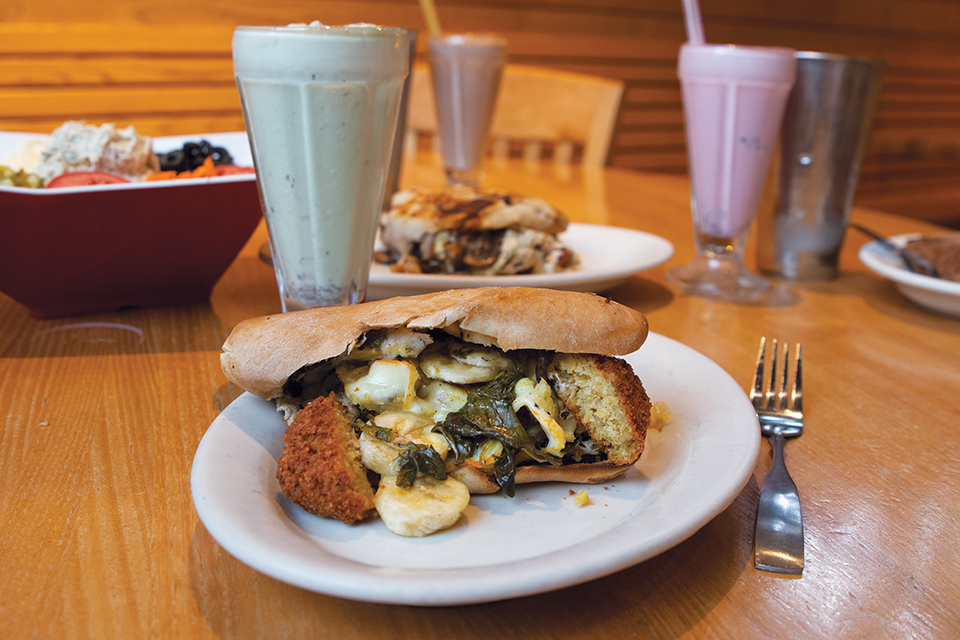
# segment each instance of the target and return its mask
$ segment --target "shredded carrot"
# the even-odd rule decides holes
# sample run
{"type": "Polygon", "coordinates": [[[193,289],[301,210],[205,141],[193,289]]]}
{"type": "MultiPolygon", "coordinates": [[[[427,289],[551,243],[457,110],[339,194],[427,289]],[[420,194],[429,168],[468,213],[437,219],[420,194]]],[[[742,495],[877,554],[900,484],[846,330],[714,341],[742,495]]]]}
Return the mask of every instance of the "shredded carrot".
{"type": "MultiPolygon", "coordinates": [[[[202,165],[193,170],[192,175],[188,176],[179,176],[182,177],[213,177],[217,176],[216,168],[212,157],[208,156],[204,161],[202,165]]],[[[192,172],[183,172],[187,174],[192,172]]]]}
{"type": "Polygon", "coordinates": [[[147,176],[146,181],[156,181],[174,179],[178,176],[176,171],[161,171],[163,172],[158,172],[151,175],[147,176]]]}
{"type": "Polygon", "coordinates": [[[150,181],[203,177],[215,177],[219,175],[215,164],[212,157],[207,157],[202,164],[192,171],[186,171],[178,173],[175,171],[166,171],[158,172],[146,178],[150,181]]]}
{"type": "Polygon", "coordinates": [[[463,461],[464,464],[477,468],[482,468],[489,465],[493,464],[495,460],[495,456],[486,456],[483,460],[479,461],[471,458],[468,458],[463,461]]]}

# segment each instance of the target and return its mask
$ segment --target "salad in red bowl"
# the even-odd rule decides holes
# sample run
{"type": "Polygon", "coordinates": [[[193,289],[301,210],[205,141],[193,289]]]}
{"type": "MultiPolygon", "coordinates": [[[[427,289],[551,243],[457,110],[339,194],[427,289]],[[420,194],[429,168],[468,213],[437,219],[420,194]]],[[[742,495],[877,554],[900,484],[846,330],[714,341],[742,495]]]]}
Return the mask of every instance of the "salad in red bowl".
{"type": "Polygon", "coordinates": [[[9,132],[0,132],[0,185],[0,290],[26,306],[35,318],[48,318],[115,311],[123,308],[207,301],[214,285],[255,230],[262,213],[248,141],[244,132],[148,138],[150,148],[141,161],[118,165],[84,162],[67,154],[60,171],[46,172],[39,162],[55,135],[9,132]],[[183,162],[184,150],[203,143],[209,147],[207,156],[190,160],[197,164],[165,168],[159,161],[171,153],[183,162]]]}

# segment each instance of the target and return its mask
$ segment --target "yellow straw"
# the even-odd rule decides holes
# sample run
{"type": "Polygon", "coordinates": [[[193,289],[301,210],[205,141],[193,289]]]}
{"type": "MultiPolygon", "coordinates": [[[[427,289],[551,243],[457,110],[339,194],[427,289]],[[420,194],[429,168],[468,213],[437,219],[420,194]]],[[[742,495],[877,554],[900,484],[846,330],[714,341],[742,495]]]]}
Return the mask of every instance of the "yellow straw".
{"type": "Polygon", "coordinates": [[[420,5],[428,31],[431,37],[439,37],[441,34],[440,24],[435,6],[432,0],[419,0],[420,5]]]}

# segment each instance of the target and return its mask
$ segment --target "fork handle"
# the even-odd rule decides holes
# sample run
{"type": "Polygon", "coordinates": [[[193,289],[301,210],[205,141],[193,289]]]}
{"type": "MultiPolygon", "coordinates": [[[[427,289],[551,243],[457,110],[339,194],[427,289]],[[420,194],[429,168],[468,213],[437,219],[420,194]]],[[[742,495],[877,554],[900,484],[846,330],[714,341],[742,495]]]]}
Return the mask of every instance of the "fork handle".
{"type": "Polygon", "coordinates": [[[773,454],[772,464],[761,485],[755,536],[755,568],[786,574],[801,575],[803,568],[803,525],[799,498],[796,487],[786,468],[784,461],[784,436],[780,433],[773,433],[770,438],[773,454]]]}

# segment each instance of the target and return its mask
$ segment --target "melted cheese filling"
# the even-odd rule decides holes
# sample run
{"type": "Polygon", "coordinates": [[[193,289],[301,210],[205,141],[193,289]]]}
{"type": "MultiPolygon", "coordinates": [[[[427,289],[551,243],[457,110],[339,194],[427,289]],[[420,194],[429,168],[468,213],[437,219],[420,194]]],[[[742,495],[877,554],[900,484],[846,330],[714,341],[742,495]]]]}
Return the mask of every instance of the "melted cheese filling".
{"type": "MultiPolygon", "coordinates": [[[[374,499],[377,511],[388,528],[398,535],[419,537],[452,526],[469,503],[469,490],[453,477],[442,481],[418,472],[411,487],[397,486],[398,467],[397,458],[404,444],[430,445],[443,460],[450,456],[450,444],[442,434],[433,431],[434,427],[466,404],[469,392],[462,385],[490,382],[515,365],[496,347],[466,344],[450,350],[430,349],[431,339],[404,329],[397,335],[388,332],[376,349],[366,349],[353,355],[362,359],[341,363],[335,371],[344,385],[344,394],[352,403],[375,414],[372,421],[375,427],[391,434],[389,442],[363,429],[360,436],[362,464],[382,477],[374,499]],[[394,359],[413,355],[415,361],[394,359]]],[[[563,416],[548,381],[524,376],[515,385],[514,412],[528,411],[545,432],[548,441],[544,452],[558,455],[567,443],[574,441],[575,419],[563,416]]],[[[467,462],[480,465],[489,464],[503,452],[503,444],[494,439],[482,441],[467,462]]]]}

